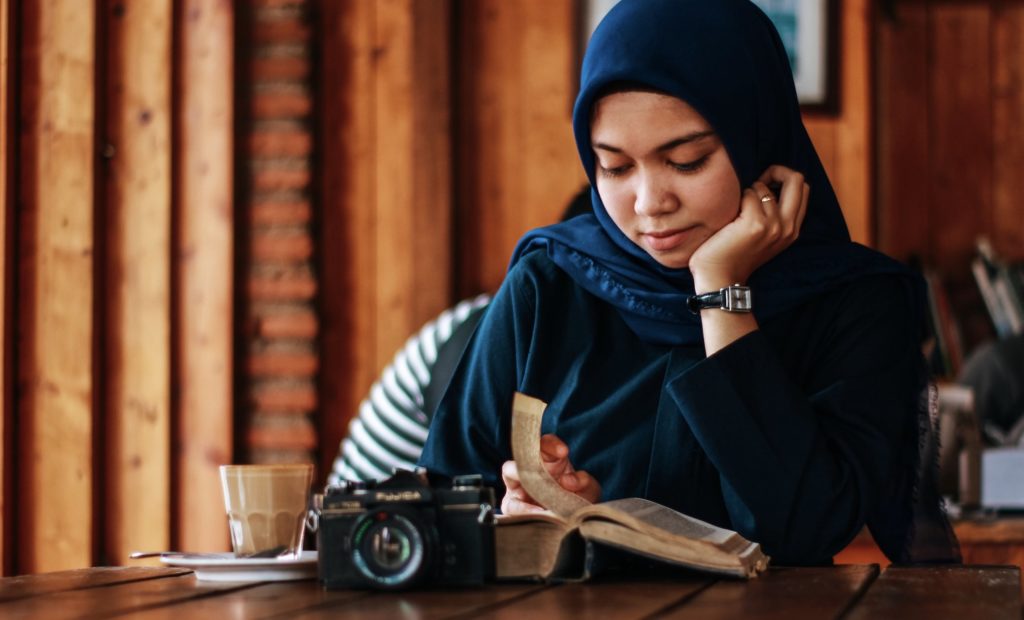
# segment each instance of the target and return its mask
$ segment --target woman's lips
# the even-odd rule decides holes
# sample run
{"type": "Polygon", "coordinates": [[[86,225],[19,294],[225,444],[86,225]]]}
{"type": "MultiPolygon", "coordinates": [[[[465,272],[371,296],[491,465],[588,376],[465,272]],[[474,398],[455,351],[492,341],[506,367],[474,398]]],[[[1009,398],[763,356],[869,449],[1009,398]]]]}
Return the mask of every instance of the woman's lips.
{"type": "Polygon", "coordinates": [[[688,228],[663,231],[642,233],[641,236],[646,244],[652,249],[656,251],[668,251],[682,244],[693,229],[693,226],[688,228]]]}

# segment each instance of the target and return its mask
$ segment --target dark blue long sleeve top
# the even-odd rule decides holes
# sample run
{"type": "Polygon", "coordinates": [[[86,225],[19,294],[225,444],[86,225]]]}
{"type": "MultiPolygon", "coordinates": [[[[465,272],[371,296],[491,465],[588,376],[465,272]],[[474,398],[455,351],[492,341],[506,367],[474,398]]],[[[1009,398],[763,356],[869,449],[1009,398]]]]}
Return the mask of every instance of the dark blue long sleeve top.
{"type": "Polygon", "coordinates": [[[879,502],[885,482],[898,466],[897,451],[916,433],[921,358],[910,298],[896,276],[869,276],[839,290],[821,295],[706,358],[703,347],[669,347],[643,343],[625,324],[615,309],[586,292],[540,251],[526,256],[511,270],[477,330],[434,417],[420,464],[442,475],[479,473],[502,494],[500,466],[511,458],[511,398],[516,390],[548,402],[542,432],[555,434],[568,444],[573,467],[589,472],[602,484],[602,500],[641,496],[709,522],[733,529],[760,544],[777,562],[789,564],[826,563],[854,537],[879,502]]]}

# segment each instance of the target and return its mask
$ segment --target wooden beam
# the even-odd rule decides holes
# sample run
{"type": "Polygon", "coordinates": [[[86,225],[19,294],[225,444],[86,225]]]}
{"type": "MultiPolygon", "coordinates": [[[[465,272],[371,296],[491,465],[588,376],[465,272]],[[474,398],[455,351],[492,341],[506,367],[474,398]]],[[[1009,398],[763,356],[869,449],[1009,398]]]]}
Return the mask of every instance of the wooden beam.
{"type": "Polygon", "coordinates": [[[139,3],[105,0],[100,17],[106,21],[107,45],[105,127],[107,156],[103,168],[105,186],[105,337],[104,358],[106,416],[106,507],[104,523],[103,563],[125,564],[132,549],[170,549],[170,343],[171,103],[171,0],[151,0],[139,3]]]}
{"type": "Polygon", "coordinates": [[[322,179],[317,193],[321,201],[322,378],[320,383],[322,470],[326,472],[350,419],[375,378],[407,338],[452,302],[452,221],[450,97],[450,3],[392,0],[337,3],[324,0],[317,5],[320,49],[320,126],[322,179]]]}
{"type": "Polygon", "coordinates": [[[93,557],[93,312],[94,36],[95,18],[91,7],[64,0],[41,0],[22,4],[23,73],[20,108],[20,261],[18,363],[19,397],[18,572],[43,572],[91,565],[93,557]]]}
{"type": "Polygon", "coordinates": [[[179,549],[220,550],[228,548],[227,526],[220,487],[218,465],[232,462],[233,270],[233,4],[216,0],[185,0],[178,5],[179,81],[177,85],[176,212],[177,241],[172,267],[176,281],[175,385],[177,393],[174,461],[177,532],[172,541],[179,549]]]}
{"type": "Polygon", "coordinates": [[[928,92],[928,23],[926,6],[902,3],[896,6],[896,19],[881,19],[877,27],[875,75],[877,134],[877,159],[876,242],[879,249],[903,261],[913,254],[926,259],[929,249],[929,232],[932,220],[929,181],[930,138],[929,133],[929,100],[922,94],[928,92]]]}
{"type": "Polygon", "coordinates": [[[930,257],[941,270],[948,272],[963,268],[975,251],[976,239],[980,232],[992,230],[993,198],[993,169],[991,27],[991,8],[986,5],[956,5],[936,4],[929,8],[929,43],[930,75],[927,101],[932,112],[930,116],[931,153],[929,186],[932,192],[923,207],[933,214],[930,257]]]}
{"type": "Polygon", "coordinates": [[[450,106],[448,65],[450,2],[441,0],[426,3],[415,0],[379,0],[376,9],[376,158],[376,238],[368,240],[377,247],[377,370],[387,364],[406,339],[451,302],[451,169],[450,106]]]}
{"type": "Polygon", "coordinates": [[[318,74],[317,130],[322,174],[318,178],[320,305],[322,311],[320,339],[321,370],[319,382],[321,476],[328,471],[348,424],[379,370],[377,366],[376,341],[376,234],[375,136],[374,36],[377,5],[375,0],[344,2],[317,0],[316,11],[318,74]]]}
{"type": "Polygon", "coordinates": [[[556,222],[567,204],[586,182],[576,151],[571,128],[571,109],[578,84],[576,38],[577,3],[571,0],[525,0],[513,4],[502,0],[480,0],[457,3],[457,117],[456,135],[457,279],[456,294],[460,297],[497,289],[503,279],[509,258],[518,239],[531,228],[556,222]]]}
{"type": "Polygon", "coordinates": [[[9,42],[11,7],[8,0],[0,0],[0,206],[0,285],[0,577],[13,573],[13,547],[11,543],[12,517],[7,514],[15,506],[11,503],[12,479],[12,448],[14,444],[10,435],[13,429],[10,423],[11,408],[10,387],[11,358],[9,354],[9,321],[11,316],[8,305],[12,301],[9,291],[11,279],[9,273],[11,245],[9,241],[9,218],[13,211],[10,196],[8,170],[12,163],[9,139],[9,86],[11,82],[9,55],[9,42]]]}
{"type": "Polygon", "coordinates": [[[1015,261],[1024,260],[1024,215],[1022,207],[1024,192],[1024,177],[1021,173],[1021,167],[1024,162],[1024,5],[996,3],[994,12],[993,63],[993,108],[994,170],[993,241],[1001,254],[1015,261]]]}

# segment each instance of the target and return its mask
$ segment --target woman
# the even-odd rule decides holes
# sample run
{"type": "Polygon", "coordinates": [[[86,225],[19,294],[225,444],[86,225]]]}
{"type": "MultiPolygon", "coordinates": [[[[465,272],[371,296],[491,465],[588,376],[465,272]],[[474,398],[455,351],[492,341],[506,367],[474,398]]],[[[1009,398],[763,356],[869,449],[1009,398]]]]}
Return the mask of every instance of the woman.
{"type": "Polygon", "coordinates": [[[741,533],[782,563],[828,563],[868,522],[884,551],[896,561],[955,558],[951,534],[936,502],[914,506],[916,494],[923,387],[921,283],[900,264],[850,241],[839,205],[803,126],[785,51],[770,21],[748,0],[623,0],[596,29],[585,56],[573,121],[580,158],[593,186],[594,214],[531,232],[518,244],[507,277],[473,339],[434,420],[420,464],[441,474],[481,473],[502,492],[505,513],[538,509],[520,486],[509,446],[511,398],[516,390],[548,402],[542,446],[549,470],[565,488],[592,501],[639,495],[741,533]],[[924,525],[934,544],[922,551],[924,525]],[[724,310],[720,290],[734,305],[724,310]]]}

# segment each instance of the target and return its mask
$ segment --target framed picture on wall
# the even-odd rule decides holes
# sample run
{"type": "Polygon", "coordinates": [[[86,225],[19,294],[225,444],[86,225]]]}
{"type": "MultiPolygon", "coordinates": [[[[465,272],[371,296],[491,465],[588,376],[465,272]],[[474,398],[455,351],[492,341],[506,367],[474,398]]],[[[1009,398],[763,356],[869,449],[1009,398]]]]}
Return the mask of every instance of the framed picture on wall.
{"type": "MultiPolygon", "coordinates": [[[[785,47],[793,72],[798,98],[804,110],[809,112],[838,114],[838,98],[839,0],[751,0],[769,16],[779,33],[785,47]]],[[[581,4],[581,48],[585,48],[590,35],[604,16],[619,0],[584,0],[581,4]]]]}
{"type": "Polygon", "coordinates": [[[838,113],[838,0],[753,0],[772,21],[781,38],[792,68],[798,99],[806,111],[838,113]]]}

